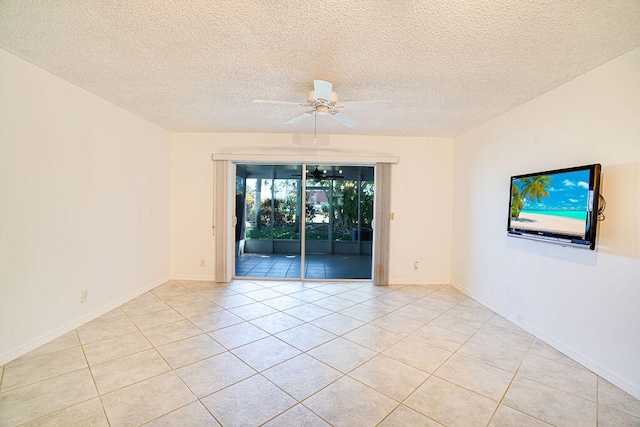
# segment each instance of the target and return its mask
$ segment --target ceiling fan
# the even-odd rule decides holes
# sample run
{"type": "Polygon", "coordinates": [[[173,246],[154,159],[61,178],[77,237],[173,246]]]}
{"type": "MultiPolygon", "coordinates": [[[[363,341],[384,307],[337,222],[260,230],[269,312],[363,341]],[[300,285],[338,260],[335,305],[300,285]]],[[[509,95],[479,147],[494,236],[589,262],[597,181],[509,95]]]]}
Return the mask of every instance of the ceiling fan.
{"type": "MultiPolygon", "coordinates": [[[[322,171],[318,169],[318,165],[316,165],[314,170],[311,171],[307,170],[306,175],[308,179],[312,179],[319,180],[328,178],[332,179],[339,178],[344,178],[343,175],[327,174],[327,170],[322,171]]],[[[291,176],[297,176],[299,177],[303,174],[295,174],[291,176]]],[[[342,170],[338,170],[340,174],[342,173],[342,170]]]]}
{"type": "Polygon", "coordinates": [[[343,114],[342,110],[363,110],[386,109],[391,108],[392,101],[365,101],[339,102],[337,94],[333,91],[333,87],[331,83],[321,80],[314,80],[314,90],[308,93],[307,102],[303,103],[285,101],[263,100],[258,99],[251,101],[254,103],[286,105],[296,106],[305,108],[305,111],[297,115],[285,122],[285,124],[293,124],[307,117],[321,115],[327,115],[344,125],[350,128],[355,127],[358,123],[353,119],[343,114]]]}

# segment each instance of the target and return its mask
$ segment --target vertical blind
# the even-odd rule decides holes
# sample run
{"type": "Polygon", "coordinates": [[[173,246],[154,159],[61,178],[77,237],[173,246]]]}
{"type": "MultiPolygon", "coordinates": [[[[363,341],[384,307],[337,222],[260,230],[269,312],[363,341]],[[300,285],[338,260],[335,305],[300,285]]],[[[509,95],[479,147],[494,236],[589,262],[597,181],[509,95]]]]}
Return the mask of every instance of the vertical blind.
{"type": "Polygon", "coordinates": [[[375,187],[374,198],[375,202],[374,213],[374,240],[373,259],[374,265],[373,269],[374,285],[388,285],[389,281],[389,261],[390,207],[390,195],[391,164],[387,163],[376,163],[375,170],[375,187]]]}
{"type": "Polygon", "coordinates": [[[231,244],[230,240],[231,232],[231,216],[229,213],[229,205],[228,201],[229,195],[229,161],[223,160],[213,160],[213,174],[214,178],[213,189],[213,225],[214,247],[214,269],[214,281],[225,283],[231,281],[230,258],[229,253],[231,244]]]}

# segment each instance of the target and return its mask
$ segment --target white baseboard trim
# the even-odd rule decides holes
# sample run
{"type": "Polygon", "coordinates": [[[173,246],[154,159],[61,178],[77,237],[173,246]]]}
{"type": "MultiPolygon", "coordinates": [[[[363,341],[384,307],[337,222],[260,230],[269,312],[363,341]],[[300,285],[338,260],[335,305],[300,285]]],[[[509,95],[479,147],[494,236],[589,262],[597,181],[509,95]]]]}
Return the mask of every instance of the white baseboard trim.
{"type": "Polygon", "coordinates": [[[388,281],[390,285],[450,285],[450,279],[431,279],[427,280],[423,279],[396,279],[392,278],[388,281]]]}
{"type": "Polygon", "coordinates": [[[204,274],[200,275],[196,274],[172,274],[171,279],[174,280],[187,280],[210,281],[215,281],[215,275],[211,274],[212,275],[204,274]]]}
{"type": "Polygon", "coordinates": [[[159,279],[148,284],[92,311],[47,332],[15,348],[0,354],[0,366],[5,364],[69,332],[102,315],[147,292],[152,289],[170,280],[168,276],[159,279]]]}
{"type": "MultiPolygon", "coordinates": [[[[450,279],[431,279],[427,280],[423,279],[395,279],[391,278],[389,281],[389,285],[446,285],[450,284],[450,279]]],[[[211,281],[215,281],[215,276],[204,274],[200,275],[196,274],[188,274],[174,273],[171,277],[172,280],[190,280],[211,281]]],[[[266,280],[290,280],[294,281],[298,279],[263,278],[266,280]]],[[[245,280],[257,280],[248,278],[245,280]]],[[[349,281],[349,279],[345,279],[345,281],[349,281]]]]}
{"type": "Polygon", "coordinates": [[[609,369],[576,350],[566,345],[541,331],[529,323],[518,320],[512,315],[507,313],[507,311],[491,303],[459,283],[452,281],[451,285],[501,316],[515,324],[557,350],[574,360],[593,372],[634,397],[640,400],[640,385],[632,383],[613,372],[609,369]]]}
{"type": "Polygon", "coordinates": [[[452,280],[450,284],[455,288],[461,292],[474,299],[501,316],[507,318],[504,314],[505,310],[500,307],[495,306],[494,304],[490,302],[485,300],[467,288],[457,282],[452,280]]]}

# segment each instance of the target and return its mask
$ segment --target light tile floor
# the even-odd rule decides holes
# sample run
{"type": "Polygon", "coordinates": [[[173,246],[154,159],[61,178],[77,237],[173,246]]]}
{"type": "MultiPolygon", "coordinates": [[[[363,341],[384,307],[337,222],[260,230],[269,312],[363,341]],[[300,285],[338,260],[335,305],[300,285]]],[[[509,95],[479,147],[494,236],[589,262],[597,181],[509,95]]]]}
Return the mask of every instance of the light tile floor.
{"type": "Polygon", "coordinates": [[[365,282],[337,283],[265,281],[238,281],[225,285],[206,282],[171,281],[0,368],[0,425],[57,426],[132,426],[144,424],[155,426],[303,426],[516,426],[640,426],[640,402],[500,316],[448,286],[411,286],[377,287],[365,282]]]}

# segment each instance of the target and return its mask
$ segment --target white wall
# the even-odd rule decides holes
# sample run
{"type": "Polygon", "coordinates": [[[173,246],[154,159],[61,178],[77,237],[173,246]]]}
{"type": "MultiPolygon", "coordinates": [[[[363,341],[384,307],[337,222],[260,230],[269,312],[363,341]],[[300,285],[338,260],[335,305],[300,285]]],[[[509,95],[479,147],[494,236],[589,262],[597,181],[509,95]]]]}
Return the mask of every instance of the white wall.
{"type": "Polygon", "coordinates": [[[169,278],[170,260],[170,179],[171,149],[169,133],[0,49],[0,365],[36,347],[169,278]],[[80,305],[80,292],[88,289],[89,301],[80,305]]]}
{"type": "Polygon", "coordinates": [[[451,199],[453,152],[453,140],[442,138],[421,138],[345,136],[322,136],[314,146],[310,135],[270,134],[173,134],[173,158],[172,267],[173,278],[213,279],[213,238],[211,234],[213,179],[211,153],[282,155],[333,155],[338,163],[341,157],[359,155],[399,156],[399,163],[392,167],[391,209],[395,214],[395,220],[391,222],[390,279],[391,283],[449,283],[451,247],[451,199]],[[419,271],[413,271],[414,261],[419,261],[419,271]],[[200,259],[204,259],[206,266],[200,268],[200,259]]]}
{"type": "Polygon", "coordinates": [[[455,140],[452,281],[472,296],[528,329],[549,343],[634,395],[640,396],[640,47],[505,114],[462,135],[455,140]],[[560,247],[552,244],[506,237],[510,175],[581,165],[602,163],[602,192],[607,201],[606,220],[600,223],[596,251],[560,247]]]}

